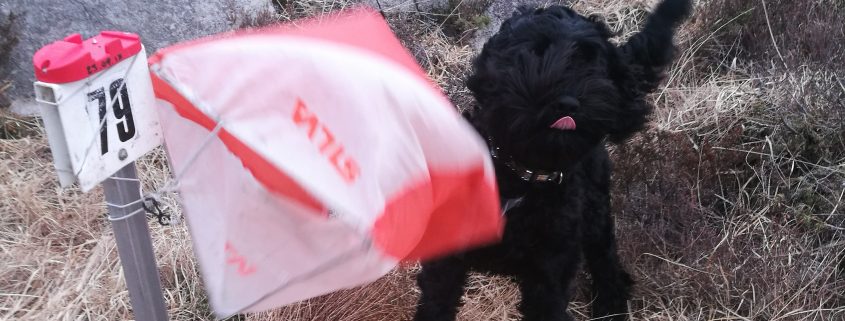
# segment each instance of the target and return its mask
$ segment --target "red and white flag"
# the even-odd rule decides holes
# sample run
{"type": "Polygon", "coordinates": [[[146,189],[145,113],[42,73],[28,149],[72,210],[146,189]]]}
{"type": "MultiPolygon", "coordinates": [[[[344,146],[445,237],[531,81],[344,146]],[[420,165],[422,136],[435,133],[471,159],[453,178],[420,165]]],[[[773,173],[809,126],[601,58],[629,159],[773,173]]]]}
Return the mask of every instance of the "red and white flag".
{"type": "Polygon", "coordinates": [[[376,12],[360,9],[329,18],[267,29],[228,34],[160,49],[150,60],[154,88],[159,101],[158,111],[170,160],[179,180],[179,191],[212,307],[219,316],[269,309],[344,288],[366,284],[386,274],[401,261],[426,259],[495,241],[501,236],[503,224],[492,164],[485,143],[429,79],[376,12]]]}

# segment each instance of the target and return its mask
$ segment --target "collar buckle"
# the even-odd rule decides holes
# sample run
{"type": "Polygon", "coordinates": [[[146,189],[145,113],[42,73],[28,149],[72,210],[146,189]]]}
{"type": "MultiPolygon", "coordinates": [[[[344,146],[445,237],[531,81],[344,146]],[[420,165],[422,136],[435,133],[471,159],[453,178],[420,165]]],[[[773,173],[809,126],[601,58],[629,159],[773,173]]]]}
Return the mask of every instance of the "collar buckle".
{"type": "Polygon", "coordinates": [[[547,173],[534,175],[534,181],[545,182],[552,182],[558,184],[562,184],[563,180],[563,176],[562,172],[557,171],[555,172],[547,173]]]}
{"type": "Polygon", "coordinates": [[[490,140],[490,153],[493,158],[502,160],[504,165],[512,171],[521,179],[526,182],[532,183],[533,182],[540,182],[544,183],[547,182],[554,183],[559,185],[563,183],[564,175],[563,171],[548,172],[531,170],[518,164],[510,157],[504,158],[500,148],[492,144],[492,140],[490,140]]]}

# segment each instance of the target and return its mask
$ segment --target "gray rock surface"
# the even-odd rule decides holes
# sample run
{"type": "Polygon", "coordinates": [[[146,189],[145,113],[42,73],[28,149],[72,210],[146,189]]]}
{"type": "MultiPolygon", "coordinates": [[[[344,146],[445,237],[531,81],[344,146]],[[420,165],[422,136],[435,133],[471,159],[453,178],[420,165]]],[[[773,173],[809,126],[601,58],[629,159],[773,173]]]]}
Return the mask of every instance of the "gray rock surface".
{"type": "Polygon", "coordinates": [[[380,8],[386,12],[390,13],[391,12],[429,12],[448,7],[448,0],[371,0],[363,0],[362,2],[376,9],[380,8]]]}
{"type": "Polygon", "coordinates": [[[498,31],[503,21],[512,16],[518,7],[524,5],[533,5],[537,6],[557,4],[561,3],[563,1],[545,0],[494,0],[486,10],[485,14],[490,18],[490,22],[487,26],[476,31],[474,40],[472,42],[473,47],[478,51],[482,48],[487,39],[488,39],[498,31]]]}
{"type": "Polygon", "coordinates": [[[3,0],[0,4],[0,13],[4,18],[11,12],[23,15],[18,20],[19,42],[13,49],[9,60],[4,66],[0,66],[0,79],[11,79],[12,87],[8,94],[12,100],[13,110],[23,113],[31,112],[34,75],[31,65],[31,59],[34,52],[43,46],[73,33],[81,33],[85,39],[105,30],[116,30],[136,33],[140,35],[148,53],[174,43],[229,30],[240,24],[241,19],[270,9],[270,0],[144,0],[9,0],[3,0]]]}

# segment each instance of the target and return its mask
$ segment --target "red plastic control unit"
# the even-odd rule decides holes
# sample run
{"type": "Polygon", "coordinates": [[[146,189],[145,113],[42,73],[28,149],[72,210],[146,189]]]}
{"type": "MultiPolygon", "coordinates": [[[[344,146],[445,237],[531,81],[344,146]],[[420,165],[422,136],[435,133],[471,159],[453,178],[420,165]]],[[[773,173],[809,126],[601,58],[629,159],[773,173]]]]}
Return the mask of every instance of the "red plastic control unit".
{"type": "Polygon", "coordinates": [[[142,47],[139,35],[116,31],[103,31],[97,36],[84,40],[80,34],[73,34],[62,40],[54,42],[38,50],[33,57],[33,65],[36,77],[39,81],[53,83],[67,83],[81,80],[106,69],[138,53],[142,47]]]}

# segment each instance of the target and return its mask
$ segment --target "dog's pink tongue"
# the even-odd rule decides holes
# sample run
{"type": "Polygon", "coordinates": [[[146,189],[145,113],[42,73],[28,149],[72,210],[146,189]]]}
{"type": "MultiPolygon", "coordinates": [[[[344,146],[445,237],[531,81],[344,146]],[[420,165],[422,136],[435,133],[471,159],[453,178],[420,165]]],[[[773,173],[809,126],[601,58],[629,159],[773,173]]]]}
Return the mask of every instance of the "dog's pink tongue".
{"type": "Polygon", "coordinates": [[[573,118],[569,116],[566,116],[561,118],[551,125],[550,128],[553,128],[563,130],[575,130],[576,128],[576,124],[573,118]]]}

